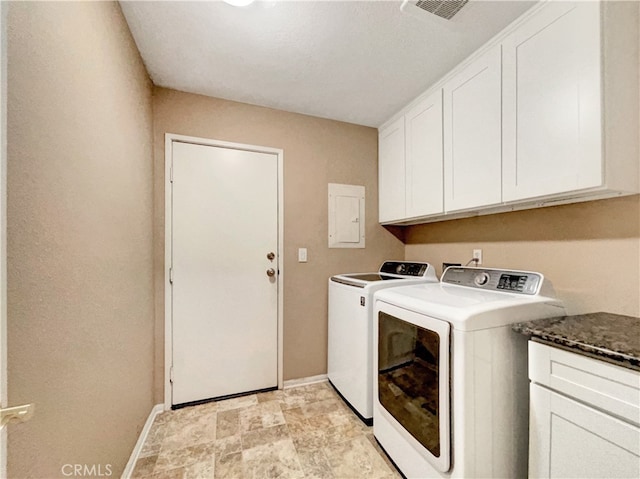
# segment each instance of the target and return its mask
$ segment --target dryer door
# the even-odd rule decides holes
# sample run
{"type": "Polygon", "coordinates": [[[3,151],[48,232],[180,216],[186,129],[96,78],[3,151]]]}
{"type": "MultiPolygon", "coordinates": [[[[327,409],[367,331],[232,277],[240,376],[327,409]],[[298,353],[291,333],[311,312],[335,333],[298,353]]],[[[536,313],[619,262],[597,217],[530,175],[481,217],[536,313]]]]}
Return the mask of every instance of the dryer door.
{"type": "Polygon", "coordinates": [[[437,469],[444,472],[450,469],[450,386],[449,323],[431,318],[384,303],[378,302],[377,315],[378,326],[377,383],[378,401],[400,433],[437,469]]]}

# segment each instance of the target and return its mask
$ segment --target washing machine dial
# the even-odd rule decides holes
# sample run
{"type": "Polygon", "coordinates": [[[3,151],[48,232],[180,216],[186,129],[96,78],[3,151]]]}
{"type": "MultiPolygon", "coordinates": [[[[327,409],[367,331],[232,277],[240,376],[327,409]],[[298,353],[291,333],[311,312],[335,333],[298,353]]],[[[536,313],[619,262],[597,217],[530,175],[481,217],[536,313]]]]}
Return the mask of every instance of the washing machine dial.
{"type": "Polygon", "coordinates": [[[487,284],[489,282],[490,278],[489,274],[485,272],[484,272],[477,274],[474,279],[474,283],[478,286],[483,286],[487,284]]]}
{"type": "Polygon", "coordinates": [[[403,264],[399,264],[396,268],[396,274],[405,274],[406,272],[406,265],[402,263],[403,264]]]}

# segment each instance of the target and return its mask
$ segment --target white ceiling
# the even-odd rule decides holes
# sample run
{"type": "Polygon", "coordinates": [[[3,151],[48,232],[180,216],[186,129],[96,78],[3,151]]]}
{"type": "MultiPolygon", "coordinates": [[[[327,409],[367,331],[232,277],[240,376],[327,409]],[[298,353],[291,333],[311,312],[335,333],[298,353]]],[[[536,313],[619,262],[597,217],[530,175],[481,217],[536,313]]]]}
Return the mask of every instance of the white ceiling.
{"type": "Polygon", "coordinates": [[[495,1],[471,0],[447,26],[439,17],[424,13],[423,20],[401,12],[400,1],[259,1],[247,7],[233,7],[221,1],[197,2],[169,1],[121,1],[123,11],[152,80],[157,85],[173,89],[364,125],[377,127],[536,2],[530,1],[495,1]]]}

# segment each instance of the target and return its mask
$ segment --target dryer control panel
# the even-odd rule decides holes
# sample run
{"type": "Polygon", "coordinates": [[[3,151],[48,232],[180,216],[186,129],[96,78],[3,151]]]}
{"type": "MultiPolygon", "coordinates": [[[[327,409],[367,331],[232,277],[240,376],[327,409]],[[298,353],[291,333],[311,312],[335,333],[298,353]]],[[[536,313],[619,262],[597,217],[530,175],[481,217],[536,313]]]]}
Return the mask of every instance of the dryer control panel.
{"type": "Polygon", "coordinates": [[[539,293],[543,278],[541,274],[533,272],[467,267],[449,267],[444,273],[441,279],[441,283],[446,283],[494,291],[515,293],[531,295],[535,295],[539,293]]]}

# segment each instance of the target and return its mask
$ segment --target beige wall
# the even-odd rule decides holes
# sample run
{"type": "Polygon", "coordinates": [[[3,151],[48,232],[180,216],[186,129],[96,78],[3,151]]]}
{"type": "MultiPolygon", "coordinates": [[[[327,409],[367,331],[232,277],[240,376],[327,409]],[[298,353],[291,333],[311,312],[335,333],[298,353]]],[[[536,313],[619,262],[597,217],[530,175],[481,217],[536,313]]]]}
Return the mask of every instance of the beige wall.
{"type": "Polygon", "coordinates": [[[163,399],[164,365],[164,293],[163,289],[164,247],[164,133],[173,133],[284,149],[284,379],[300,378],[326,373],[327,327],[327,278],[333,274],[377,269],[382,261],[391,257],[402,258],[405,246],[377,223],[377,133],[375,129],[164,89],[156,88],[154,96],[155,161],[154,176],[154,249],[156,308],[156,401],[163,399]],[[329,182],[362,185],[366,187],[366,249],[329,249],[327,245],[327,186],[329,182]],[[297,263],[297,250],[300,246],[308,248],[309,263],[297,263]]]}
{"type": "Polygon", "coordinates": [[[10,404],[36,403],[36,414],[30,422],[9,427],[8,470],[11,477],[60,478],[63,464],[101,465],[103,474],[110,463],[113,477],[119,477],[153,404],[152,199],[152,122],[151,85],[117,3],[106,2],[50,3],[13,2],[9,7],[8,96],[8,379],[10,404]]]}
{"type": "Polygon", "coordinates": [[[484,266],[539,271],[551,280],[559,297],[565,301],[569,314],[600,311],[640,316],[640,195],[487,216],[409,227],[406,231],[406,259],[425,258],[436,266],[440,274],[442,262],[458,262],[464,264],[472,257],[472,248],[483,248],[484,266]]]}

